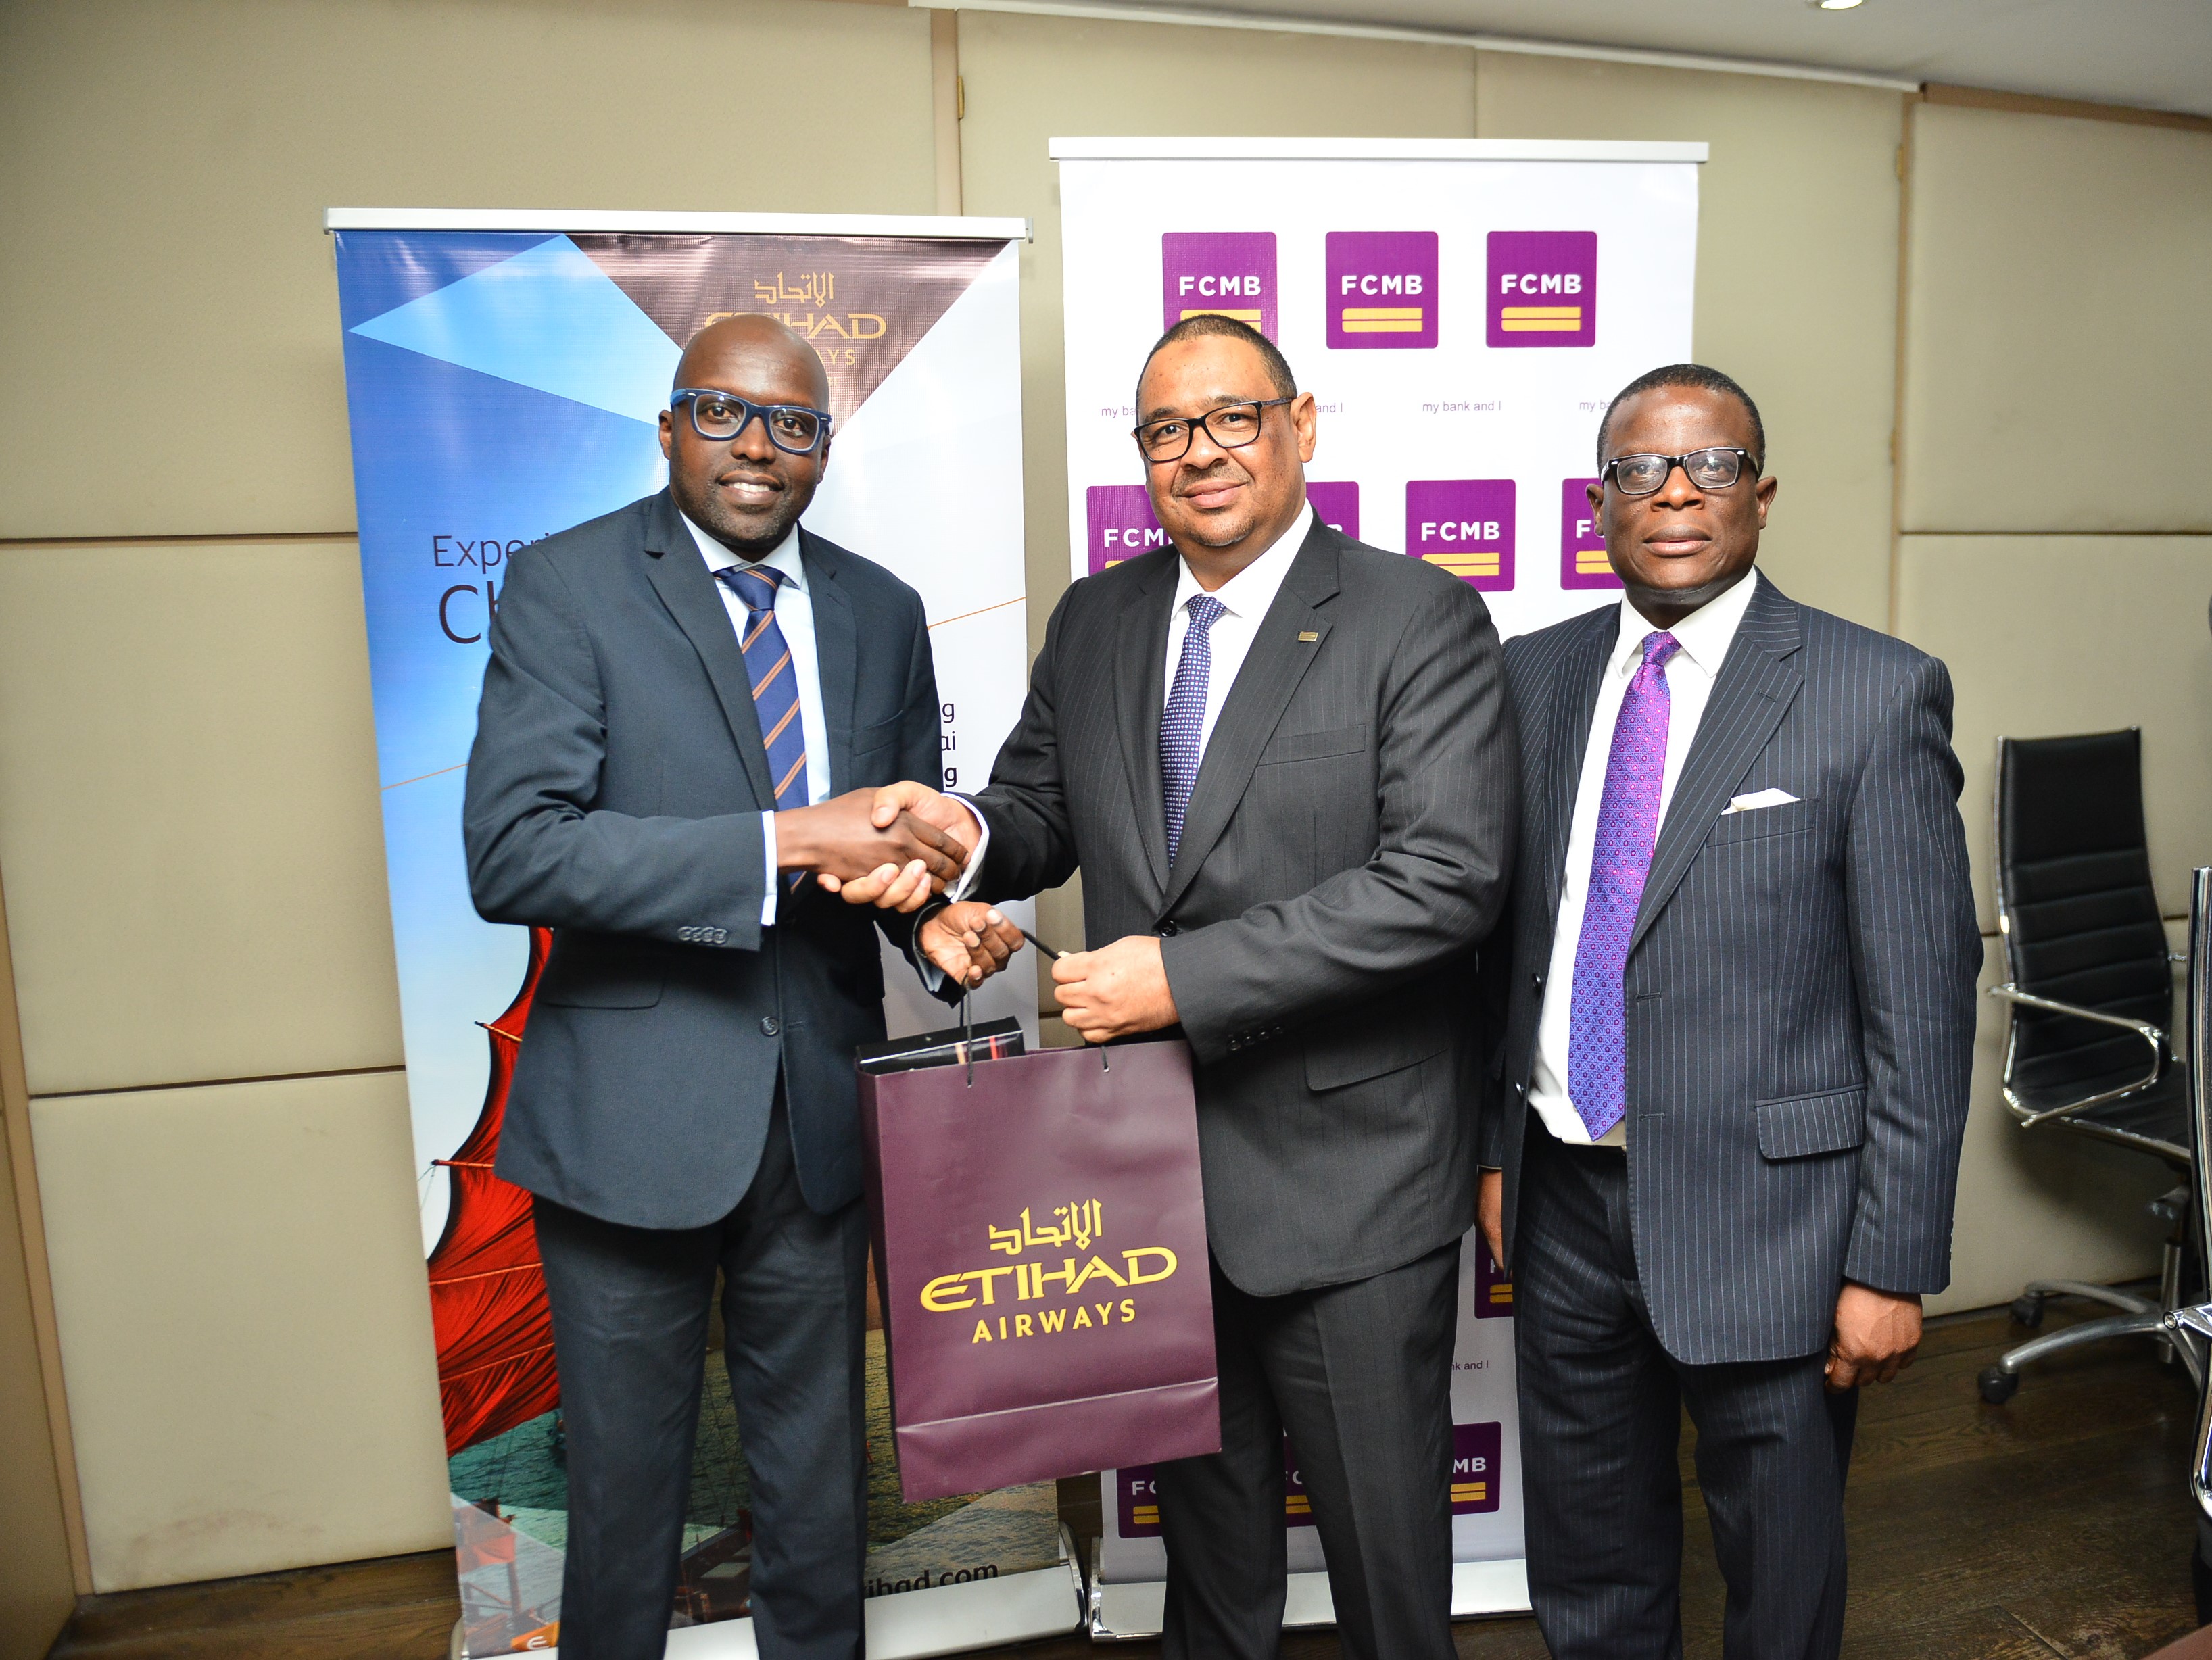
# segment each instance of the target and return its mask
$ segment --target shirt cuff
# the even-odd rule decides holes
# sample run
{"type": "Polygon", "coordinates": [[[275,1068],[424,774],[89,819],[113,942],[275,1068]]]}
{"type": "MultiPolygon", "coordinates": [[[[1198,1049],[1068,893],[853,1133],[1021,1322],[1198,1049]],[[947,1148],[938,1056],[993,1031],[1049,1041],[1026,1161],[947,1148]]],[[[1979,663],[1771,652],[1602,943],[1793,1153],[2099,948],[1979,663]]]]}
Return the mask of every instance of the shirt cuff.
{"type": "Polygon", "coordinates": [[[965,899],[980,875],[990,839],[990,830],[988,822],[974,803],[968,797],[947,791],[947,797],[959,803],[968,812],[978,828],[979,839],[969,855],[958,881],[945,895],[947,903],[957,902],[965,899]]]}
{"type": "Polygon", "coordinates": [[[780,892],[778,879],[778,845],[775,811],[768,811],[762,814],[765,866],[763,898],[761,923],[764,929],[775,924],[780,892]]]}

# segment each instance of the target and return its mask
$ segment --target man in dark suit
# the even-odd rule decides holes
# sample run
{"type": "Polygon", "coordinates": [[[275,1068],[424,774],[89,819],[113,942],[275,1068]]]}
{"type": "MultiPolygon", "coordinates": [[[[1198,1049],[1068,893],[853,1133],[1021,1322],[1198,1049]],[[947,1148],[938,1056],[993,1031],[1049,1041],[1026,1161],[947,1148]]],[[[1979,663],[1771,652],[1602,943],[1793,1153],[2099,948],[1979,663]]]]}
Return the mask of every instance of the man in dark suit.
{"type": "MultiPolygon", "coordinates": [[[[1089,1042],[1179,1033],[1193,1048],[1220,1371],[1223,1451],[1162,1466],[1158,1487],[1169,1561],[1165,1654],[1255,1660],[1278,1652],[1285,1595],[1282,1434],[1294,1445],[1326,1555],[1344,1652],[1371,1660],[1449,1660],[1450,1381],[1459,1239],[1475,1219],[1470,971],[1503,900],[1516,800],[1496,636],[1479,594],[1427,564],[1353,542],[1317,521],[1304,497],[1317,417],[1272,342],[1238,322],[1207,316],[1169,330],[1141,374],[1137,435],[1156,514],[1175,545],[1073,585],[1052,615],[1022,716],[975,804],[988,836],[974,855],[981,893],[1001,900],[1055,887],[1081,868],[1089,949],[1052,966],[1067,1024],[1089,1042]]],[[[1019,942],[976,901],[929,918],[923,947],[950,975],[973,980],[1019,942]]],[[[958,805],[910,785],[886,797],[969,837],[976,833],[958,805]]]]}
{"type": "MultiPolygon", "coordinates": [[[[473,895],[486,918],[556,930],[514,1081],[496,1168],[531,1191],[554,1324],[567,1435],[570,1519],[559,1647],[572,1660],[659,1657],[672,1605],[714,1281],[722,1273],[726,1364],[754,1484],[753,1623],[762,1656],[858,1660],[866,1536],[862,1372],[866,1240],[852,1051],[884,1033],[875,928],[807,877],[900,866],[913,902],[960,869],[957,848],[911,817],[870,823],[875,787],[939,766],[939,708],[921,600],[881,567],[798,528],[828,458],[827,378],[813,349],[771,318],[719,322],[691,341],[660,427],[670,488],[518,555],[496,615],[467,786],[465,828],[473,895]]],[[[884,911],[885,930],[902,936],[913,919],[884,911]]]]}
{"type": "Polygon", "coordinates": [[[1682,1408],[1698,1426],[1697,1466],[1729,1594],[1723,1651],[1766,1660],[1835,1654],[1845,1594],[1842,1498],[1859,1383],[1892,1378],[1919,1341],[1919,1297],[1948,1283],[1953,1198],[1967,1101],[1979,943],[1968,884],[1944,665],[1902,642],[1791,602],[1752,568],[1776,483],[1762,476],[1765,435],[1748,396],[1715,370],[1679,364],[1632,382],[1601,424],[1594,504],[1624,601],[1510,642],[1505,661],[1523,763],[1521,856],[1508,924],[1485,957],[1486,1000],[1498,1019],[1484,1133],[1483,1227],[1514,1277],[1530,1592],[1545,1638],[1559,1660],[1679,1656],[1681,1526],[1676,1445],[1682,1408]]]}

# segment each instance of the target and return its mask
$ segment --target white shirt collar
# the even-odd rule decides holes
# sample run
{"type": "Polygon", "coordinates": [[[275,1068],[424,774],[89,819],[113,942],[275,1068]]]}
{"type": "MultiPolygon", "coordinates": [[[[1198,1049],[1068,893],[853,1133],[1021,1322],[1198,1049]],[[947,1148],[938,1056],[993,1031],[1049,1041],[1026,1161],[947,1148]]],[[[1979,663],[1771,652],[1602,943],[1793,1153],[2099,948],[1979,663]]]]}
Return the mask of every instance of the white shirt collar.
{"type": "MultiPolygon", "coordinates": [[[[1211,594],[1230,614],[1255,621],[1265,615],[1314,521],[1314,511],[1308,502],[1294,522],[1258,556],[1211,594]]],[[[1177,554],[1178,582],[1172,609],[1179,611],[1193,596],[1204,591],[1186,560],[1177,554]]]]}
{"type": "Polygon", "coordinates": [[[776,570],[786,585],[805,593],[807,587],[799,540],[799,527],[795,522],[784,538],[771,552],[757,560],[746,560],[732,552],[679,511],[711,573],[733,567],[750,568],[755,566],[766,566],[776,570]]]}
{"type": "MultiPolygon", "coordinates": [[[[1680,651],[1709,678],[1717,677],[1760,579],[1754,567],[1727,590],[1667,629],[1680,645],[1680,651]]],[[[1620,603],[1621,621],[1610,665],[1618,672],[1640,661],[1644,639],[1658,630],[1624,597],[1620,603]]]]}

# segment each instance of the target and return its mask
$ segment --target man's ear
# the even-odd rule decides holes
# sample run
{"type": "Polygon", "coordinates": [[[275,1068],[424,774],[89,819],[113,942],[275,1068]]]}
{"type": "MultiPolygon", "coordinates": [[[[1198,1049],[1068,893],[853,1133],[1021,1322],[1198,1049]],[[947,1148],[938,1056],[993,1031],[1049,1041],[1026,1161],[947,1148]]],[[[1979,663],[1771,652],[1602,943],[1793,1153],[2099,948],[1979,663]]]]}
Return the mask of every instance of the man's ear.
{"type": "Polygon", "coordinates": [[[659,415],[658,424],[660,449],[665,459],[672,459],[673,442],[672,410],[663,409],[659,415]]]}
{"type": "Polygon", "coordinates": [[[1754,493],[1759,526],[1763,530],[1766,525],[1768,513],[1778,488],[1778,478],[1771,476],[1760,478],[1754,493]]]}
{"type": "Polygon", "coordinates": [[[1311,392],[1300,393],[1288,409],[1298,439],[1300,462],[1310,462],[1316,451],[1317,439],[1317,414],[1315,399],[1311,392]]]}

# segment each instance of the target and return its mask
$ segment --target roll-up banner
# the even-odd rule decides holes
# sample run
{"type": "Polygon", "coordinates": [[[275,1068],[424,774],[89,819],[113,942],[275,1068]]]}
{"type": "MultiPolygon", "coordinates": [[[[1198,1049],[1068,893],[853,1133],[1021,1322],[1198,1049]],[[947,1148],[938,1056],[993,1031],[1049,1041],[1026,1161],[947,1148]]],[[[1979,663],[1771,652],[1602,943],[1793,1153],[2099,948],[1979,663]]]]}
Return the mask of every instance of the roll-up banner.
{"type": "MultiPolygon", "coordinates": [[[[1308,495],[1322,519],[1360,541],[1431,562],[1482,591],[1503,636],[1522,633],[1615,601],[1619,593],[1584,493],[1594,478],[1596,426],[1613,394],[1641,371],[1691,357],[1700,144],[1546,142],[1055,138],[1062,215],[1072,576],[1080,579],[1167,542],[1151,511],[1132,430],[1138,373],[1151,342],[1183,317],[1216,312],[1246,321],[1276,342],[1320,410],[1308,495]]],[[[1457,1615],[1527,1609],[1510,1287],[1473,1235],[1465,1242],[1452,1391],[1455,1426],[1450,1487],[1457,1615]]],[[[1158,1630],[1165,1560],[1149,1470],[1106,1471],[1090,1612],[1094,1636],[1140,1636],[1158,1630]]],[[[1291,1626],[1330,1623],[1328,1585],[1292,1446],[1285,1446],[1291,1626]]]]}
{"type": "MultiPolygon", "coordinates": [[[[836,447],[806,525],[892,569],[925,599],[941,699],[945,784],[979,782],[1019,711],[1027,663],[1020,469],[1000,466],[993,490],[971,488],[977,433],[1000,456],[1020,432],[1017,220],[332,209],[389,880],[468,1656],[550,1650],[557,1645],[568,1503],[558,1380],[526,1195],[491,1174],[507,1087],[545,944],[543,935],[479,920],[470,901],[460,832],[462,790],[492,616],[510,563],[539,539],[660,489],[667,478],[655,427],[684,341],[718,316],[764,311],[806,336],[829,369],[836,447]]],[[[867,1336],[871,1481],[868,1629],[872,1656],[927,1656],[1071,1629],[1081,1584],[1064,1549],[1053,1483],[910,1506],[898,1502],[879,1320],[867,1336]]],[[[672,1657],[750,1656],[750,1490],[725,1368],[710,1354],[672,1621],[672,1657]]],[[[902,963],[885,978],[893,1034],[943,1024],[902,963]]],[[[1011,974],[976,995],[974,1019],[1017,1015],[1035,1037],[1036,1007],[1028,974],[1011,974]]]]}

